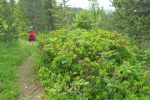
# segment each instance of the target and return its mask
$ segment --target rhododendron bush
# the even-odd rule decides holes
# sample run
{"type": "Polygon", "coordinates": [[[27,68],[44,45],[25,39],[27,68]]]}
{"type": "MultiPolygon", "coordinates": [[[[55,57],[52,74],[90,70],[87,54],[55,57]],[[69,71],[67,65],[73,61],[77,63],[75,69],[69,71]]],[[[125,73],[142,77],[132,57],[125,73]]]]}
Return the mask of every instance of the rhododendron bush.
{"type": "Polygon", "coordinates": [[[39,75],[41,79],[42,84],[46,87],[45,89],[47,94],[47,98],[59,100],[59,99],[64,100],[72,99],[75,100],[106,100],[111,99],[115,100],[130,99],[128,100],[135,99],[139,99],[148,98],[149,92],[148,94],[149,88],[148,84],[146,81],[147,73],[142,71],[142,62],[139,62],[137,58],[138,50],[130,41],[127,35],[123,35],[115,32],[111,32],[103,30],[90,30],[90,31],[79,29],[74,30],[57,30],[53,32],[47,34],[40,38],[40,47],[43,46],[41,50],[41,61],[39,69],[39,75]]]}

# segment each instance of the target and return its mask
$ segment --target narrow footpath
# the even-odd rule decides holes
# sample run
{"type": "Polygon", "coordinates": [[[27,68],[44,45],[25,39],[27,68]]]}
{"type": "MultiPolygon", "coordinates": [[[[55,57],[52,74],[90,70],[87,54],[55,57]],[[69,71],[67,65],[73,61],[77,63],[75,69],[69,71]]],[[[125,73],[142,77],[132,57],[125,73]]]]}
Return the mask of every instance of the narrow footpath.
{"type": "Polygon", "coordinates": [[[44,93],[42,88],[39,83],[36,79],[35,77],[36,77],[35,71],[32,64],[34,56],[33,58],[33,55],[30,55],[26,60],[22,62],[22,63],[18,68],[18,78],[17,82],[19,86],[20,90],[20,92],[19,96],[15,99],[20,100],[43,100],[42,97],[44,93]]]}

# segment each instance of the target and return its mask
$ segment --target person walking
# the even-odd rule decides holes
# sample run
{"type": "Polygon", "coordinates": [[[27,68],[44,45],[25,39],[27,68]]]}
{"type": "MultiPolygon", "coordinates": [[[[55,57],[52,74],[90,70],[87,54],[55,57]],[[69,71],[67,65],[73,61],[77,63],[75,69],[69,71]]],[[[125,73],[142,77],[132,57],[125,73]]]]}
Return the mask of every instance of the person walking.
{"type": "Polygon", "coordinates": [[[28,34],[29,40],[28,38],[29,42],[31,42],[33,46],[34,44],[35,39],[36,41],[36,33],[33,27],[30,27],[29,32],[28,30],[28,34]]]}

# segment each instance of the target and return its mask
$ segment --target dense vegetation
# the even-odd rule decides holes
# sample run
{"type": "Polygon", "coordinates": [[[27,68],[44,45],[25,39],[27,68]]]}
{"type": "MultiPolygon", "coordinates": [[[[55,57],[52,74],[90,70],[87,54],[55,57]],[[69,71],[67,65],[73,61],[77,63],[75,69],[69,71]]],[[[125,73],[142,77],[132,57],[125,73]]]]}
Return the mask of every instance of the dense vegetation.
{"type": "Polygon", "coordinates": [[[57,100],[62,99],[66,100],[71,99],[77,100],[81,99],[86,100],[102,100],[106,99],[119,100],[125,99],[126,100],[149,100],[150,91],[149,80],[149,70],[150,62],[149,41],[150,33],[149,35],[150,10],[149,8],[150,0],[110,0],[115,8],[115,11],[108,14],[105,13],[105,9],[99,6],[99,0],[89,0],[89,9],[75,8],[71,8],[68,4],[69,0],[0,0],[0,99],[5,100],[14,98],[19,93],[15,82],[16,80],[16,70],[21,61],[26,58],[31,50],[40,55],[36,59],[37,62],[35,66],[42,84],[46,92],[46,99],[52,99],[57,100]],[[36,30],[40,53],[33,47],[30,47],[26,42],[22,42],[24,39],[27,40],[27,31],[30,26],[33,26],[36,30]]]}
{"type": "Polygon", "coordinates": [[[137,56],[138,51],[136,47],[130,42],[128,36],[103,30],[92,30],[88,31],[80,29],[70,31],[72,30],[59,30],[47,35],[42,38],[41,44],[44,44],[41,57],[41,63],[39,71],[39,75],[47,93],[47,97],[56,100],[62,99],[67,100],[72,99],[77,100],[81,99],[84,100],[86,99],[91,100],[95,99],[99,100],[107,99],[105,100],[111,99],[115,100],[126,99],[130,100],[131,99],[137,99],[148,100],[148,93],[149,89],[148,84],[145,79],[146,79],[147,73],[142,71],[143,69],[142,64],[143,62],[138,61],[137,56]]]}
{"type": "Polygon", "coordinates": [[[9,2],[8,4],[6,0],[1,0],[0,3],[0,40],[3,41],[9,41],[13,40],[17,38],[17,28],[14,12],[14,5],[15,5],[13,1],[14,0],[11,0],[10,4],[9,2]]]}

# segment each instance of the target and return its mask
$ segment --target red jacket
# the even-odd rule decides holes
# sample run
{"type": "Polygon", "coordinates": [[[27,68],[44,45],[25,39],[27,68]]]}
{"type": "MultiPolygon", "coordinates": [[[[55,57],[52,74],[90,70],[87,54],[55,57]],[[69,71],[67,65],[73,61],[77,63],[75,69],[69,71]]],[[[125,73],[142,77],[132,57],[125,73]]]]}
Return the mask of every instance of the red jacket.
{"type": "Polygon", "coordinates": [[[35,37],[36,34],[34,30],[33,32],[32,30],[28,32],[28,36],[33,37],[35,37]]]}

